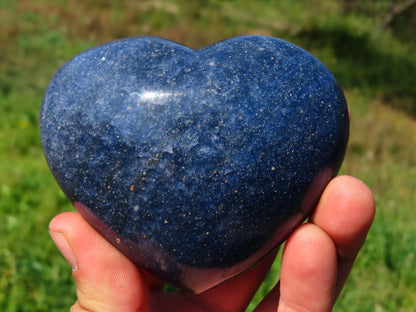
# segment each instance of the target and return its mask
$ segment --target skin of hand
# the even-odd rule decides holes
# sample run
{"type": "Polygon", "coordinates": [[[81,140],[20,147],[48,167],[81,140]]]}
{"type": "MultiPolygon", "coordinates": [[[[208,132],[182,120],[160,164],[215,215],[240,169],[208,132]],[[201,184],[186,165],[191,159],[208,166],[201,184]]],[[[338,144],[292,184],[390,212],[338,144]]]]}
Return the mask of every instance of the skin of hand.
{"type": "MultiPolygon", "coordinates": [[[[76,282],[78,299],[69,311],[76,312],[163,312],[231,312],[244,311],[273,264],[276,253],[271,255],[259,264],[240,276],[201,294],[180,293],[167,293],[162,291],[163,282],[138,268],[110,244],[97,232],[76,212],[67,212],[56,216],[51,222],[49,227],[51,236],[58,248],[73,268],[73,276],[76,282]]],[[[254,312],[320,312],[331,311],[334,304],[341,291],[358,253],[364,243],[375,214],[375,203],[372,193],[364,183],[350,176],[340,176],[333,179],[326,188],[310,220],[296,229],[290,236],[285,245],[282,258],[280,281],[258,306],[254,312]]]]}

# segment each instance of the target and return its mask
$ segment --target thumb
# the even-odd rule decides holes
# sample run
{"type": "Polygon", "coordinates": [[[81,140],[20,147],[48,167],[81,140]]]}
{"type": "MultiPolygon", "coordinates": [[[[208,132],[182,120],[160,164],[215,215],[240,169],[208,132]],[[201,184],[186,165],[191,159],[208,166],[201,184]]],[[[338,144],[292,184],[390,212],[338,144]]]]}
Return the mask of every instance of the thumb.
{"type": "Polygon", "coordinates": [[[148,285],[141,271],[97,232],[76,212],[61,213],[51,221],[49,227],[51,237],[64,256],[73,268],[73,276],[76,283],[78,300],[72,307],[71,312],[104,312],[108,311],[115,312],[148,312],[148,285]]]}

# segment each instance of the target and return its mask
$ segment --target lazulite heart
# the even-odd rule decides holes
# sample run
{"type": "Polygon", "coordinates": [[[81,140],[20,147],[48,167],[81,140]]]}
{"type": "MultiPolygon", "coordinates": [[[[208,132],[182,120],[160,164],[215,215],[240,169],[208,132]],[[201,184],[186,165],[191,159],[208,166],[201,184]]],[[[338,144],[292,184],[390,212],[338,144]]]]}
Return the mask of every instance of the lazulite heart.
{"type": "Polygon", "coordinates": [[[160,38],[138,37],[111,42],[89,50],[73,58],[58,71],[48,86],[42,106],[40,123],[42,143],[48,164],[59,185],[81,214],[109,241],[139,266],[177,286],[201,292],[245,271],[278,247],[295,227],[310,214],[329,180],[336,174],[344,157],[348,136],[348,113],[343,93],[333,76],[315,57],[297,46],[275,38],[260,36],[243,36],[220,42],[199,50],[194,50],[160,38]]]}

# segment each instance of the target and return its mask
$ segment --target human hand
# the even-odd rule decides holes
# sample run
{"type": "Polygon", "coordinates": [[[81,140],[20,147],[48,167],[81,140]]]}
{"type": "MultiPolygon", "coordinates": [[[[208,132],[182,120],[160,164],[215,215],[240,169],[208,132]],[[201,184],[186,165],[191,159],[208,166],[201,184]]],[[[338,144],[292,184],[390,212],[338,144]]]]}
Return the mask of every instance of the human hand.
{"type": "MultiPolygon", "coordinates": [[[[157,312],[161,311],[200,312],[225,312],[244,311],[267,274],[274,260],[275,253],[247,272],[227,282],[201,294],[180,293],[167,293],[162,291],[163,282],[138,268],[94,230],[77,212],[61,213],[52,220],[49,227],[51,235],[56,244],[73,268],[73,275],[76,282],[78,299],[71,309],[72,312],[157,312]]],[[[324,192],[309,223],[303,224],[293,232],[286,243],[282,260],[280,281],[254,311],[259,312],[294,312],[299,311],[322,312],[331,310],[346,280],[357,255],[363,244],[375,214],[375,203],[370,190],[360,181],[350,176],[340,176],[330,182],[324,192]]]]}

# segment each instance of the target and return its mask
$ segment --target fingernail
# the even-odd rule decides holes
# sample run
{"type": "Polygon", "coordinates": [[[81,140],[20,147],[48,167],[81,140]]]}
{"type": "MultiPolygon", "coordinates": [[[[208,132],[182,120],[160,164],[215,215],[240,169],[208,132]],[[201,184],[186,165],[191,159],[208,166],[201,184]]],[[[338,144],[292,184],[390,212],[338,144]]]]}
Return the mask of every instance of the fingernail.
{"type": "Polygon", "coordinates": [[[74,272],[77,270],[77,266],[76,259],[73,252],[71,247],[68,242],[63,233],[59,232],[50,231],[50,233],[51,237],[58,248],[64,257],[72,267],[72,271],[74,272]]]}

